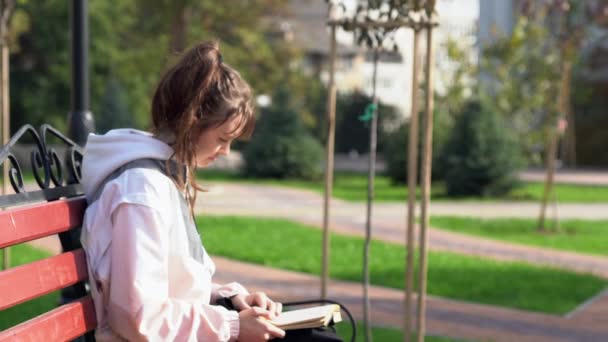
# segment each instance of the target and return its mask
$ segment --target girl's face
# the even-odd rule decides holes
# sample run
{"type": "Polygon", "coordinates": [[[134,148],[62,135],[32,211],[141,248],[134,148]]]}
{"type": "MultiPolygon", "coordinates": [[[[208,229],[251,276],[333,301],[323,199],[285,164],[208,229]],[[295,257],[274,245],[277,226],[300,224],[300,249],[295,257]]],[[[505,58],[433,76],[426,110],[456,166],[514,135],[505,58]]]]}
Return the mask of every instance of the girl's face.
{"type": "Polygon", "coordinates": [[[237,130],[242,119],[242,116],[237,115],[220,125],[207,129],[200,134],[197,141],[196,156],[197,166],[203,168],[209,166],[219,155],[228,155],[230,152],[230,146],[232,141],[239,136],[239,132],[237,130]]]}

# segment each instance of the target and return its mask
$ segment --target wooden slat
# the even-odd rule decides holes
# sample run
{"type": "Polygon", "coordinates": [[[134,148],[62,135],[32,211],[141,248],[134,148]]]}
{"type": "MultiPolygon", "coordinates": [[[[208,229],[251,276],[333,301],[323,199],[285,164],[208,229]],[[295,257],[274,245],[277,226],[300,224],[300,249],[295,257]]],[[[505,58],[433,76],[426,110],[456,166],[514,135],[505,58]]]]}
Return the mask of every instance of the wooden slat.
{"type": "Polygon", "coordinates": [[[12,209],[0,212],[0,248],[2,248],[24,242],[55,234],[78,227],[82,224],[83,214],[86,207],[86,200],[82,197],[73,199],[63,200],[12,209]]]}
{"type": "Polygon", "coordinates": [[[18,304],[76,283],[87,278],[87,268],[85,254],[82,248],[45,259],[34,262],[0,272],[0,311],[18,304]]]}
{"type": "Polygon", "coordinates": [[[11,341],[66,341],[74,338],[94,329],[97,325],[92,297],[88,296],[62,306],[35,318],[4,331],[0,332],[0,342],[11,341]]]}

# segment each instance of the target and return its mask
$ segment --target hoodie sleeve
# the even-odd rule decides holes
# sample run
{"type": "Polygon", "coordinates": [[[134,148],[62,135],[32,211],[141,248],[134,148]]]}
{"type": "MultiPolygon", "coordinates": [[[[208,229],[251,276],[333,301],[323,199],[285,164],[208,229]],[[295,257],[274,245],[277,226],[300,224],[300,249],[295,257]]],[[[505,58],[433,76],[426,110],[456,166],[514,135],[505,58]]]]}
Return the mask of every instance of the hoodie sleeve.
{"type": "Polygon", "coordinates": [[[219,284],[213,283],[212,286],[211,299],[211,303],[214,303],[221,298],[226,298],[234,296],[240,294],[248,295],[249,293],[242,285],[236,282],[232,282],[227,284],[219,284]]]}
{"type": "Polygon", "coordinates": [[[145,205],[123,203],[117,207],[112,214],[113,223],[111,254],[111,267],[112,271],[106,308],[110,327],[118,334],[132,341],[234,341],[239,336],[239,320],[238,313],[218,306],[212,306],[202,301],[186,301],[169,297],[169,243],[168,232],[158,211],[145,205]]]}

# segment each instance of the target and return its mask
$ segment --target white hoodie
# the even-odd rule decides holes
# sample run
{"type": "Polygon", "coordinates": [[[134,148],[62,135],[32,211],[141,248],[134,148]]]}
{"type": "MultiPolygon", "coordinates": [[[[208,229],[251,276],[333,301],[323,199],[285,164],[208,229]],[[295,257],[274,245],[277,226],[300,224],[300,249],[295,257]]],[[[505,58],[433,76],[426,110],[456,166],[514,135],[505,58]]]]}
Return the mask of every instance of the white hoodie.
{"type": "Polygon", "coordinates": [[[181,192],[167,176],[158,170],[141,168],[129,169],[107,183],[98,199],[90,203],[102,182],[115,170],[128,162],[143,158],[166,159],[173,154],[172,148],[148,133],[131,129],[117,129],[102,135],[89,135],[82,166],[82,182],[89,205],[85,214],[81,240],[87,256],[92,295],[95,303],[98,325],[96,332],[97,342],[127,339],[134,341],[233,341],[238,337],[239,327],[238,313],[210,304],[219,298],[248,292],[236,282],[222,286],[212,283],[215,265],[206,253],[202,264],[190,256],[185,221],[180,208],[181,192]]]}

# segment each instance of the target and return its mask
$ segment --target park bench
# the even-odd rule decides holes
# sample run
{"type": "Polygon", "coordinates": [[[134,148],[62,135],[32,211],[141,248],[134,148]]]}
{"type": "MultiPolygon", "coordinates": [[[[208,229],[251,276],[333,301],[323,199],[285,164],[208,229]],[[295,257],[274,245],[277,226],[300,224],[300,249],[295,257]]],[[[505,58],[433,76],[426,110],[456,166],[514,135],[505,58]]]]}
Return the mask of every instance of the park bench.
{"type": "Polygon", "coordinates": [[[80,183],[80,164],[83,152],[81,147],[50,126],[44,124],[37,132],[30,124],[21,128],[0,151],[0,164],[9,163],[9,178],[15,194],[0,196],[0,205],[4,210],[0,212],[0,249],[49,236],[59,235],[64,253],[4,270],[0,272],[0,311],[55,291],[61,291],[62,305],[20,324],[0,332],[0,341],[64,341],[79,338],[94,342],[93,330],[97,325],[92,298],[86,292],[87,266],[85,254],[80,245],[78,239],[86,204],[80,183]],[[22,170],[18,159],[13,152],[21,139],[28,136],[35,141],[30,156],[31,168],[40,190],[25,191],[22,170]],[[50,145],[46,139],[59,142],[66,150],[63,157],[55,149],[57,143],[50,145]]]}
{"type": "MultiPolygon", "coordinates": [[[[86,283],[88,277],[86,257],[79,241],[80,231],[87,203],[80,182],[80,166],[84,149],[48,125],[42,125],[38,133],[30,124],[21,128],[0,151],[0,165],[10,163],[9,177],[14,193],[0,196],[0,242],[0,249],[58,234],[64,253],[47,258],[0,271],[0,312],[55,291],[61,291],[61,305],[17,325],[0,332],[0,342],[11,341],[94,341],[94,330],[97,324],[93,300],[87,292],[86,283]],[[26,191],[24,185],[24,175],[18,159],[12,150],[16,148],[20,139],[28,135],[36,142],[30,154],[31,169],[40,190],[26,191]],[[67,149],[62,157],[48,141],[52,137],[67,149]]],[[[333,303],[341,304],[330,300],[314,300],[284,304],[294,306],[306,304],[333,303]]],[[[352,341],[357,336],[352,315],[341,305],[348,317],[352,328],[352,341]]]]}

